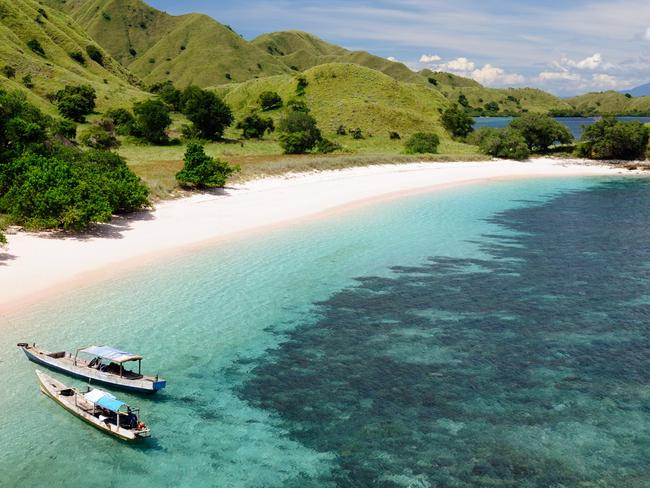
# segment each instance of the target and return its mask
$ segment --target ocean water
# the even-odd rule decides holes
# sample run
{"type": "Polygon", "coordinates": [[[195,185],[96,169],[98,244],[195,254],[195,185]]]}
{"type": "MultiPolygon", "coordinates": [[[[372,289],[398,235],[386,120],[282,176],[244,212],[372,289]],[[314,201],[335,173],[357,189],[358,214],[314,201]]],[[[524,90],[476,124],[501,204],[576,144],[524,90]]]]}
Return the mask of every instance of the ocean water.
{"type": "Polygon", "coordinates": [[[650,486],[650,325],[650,181],[637,179],[564,178],[494,182],[445,190],[360,208],[334,217],[271,232],[183,255],[65,294],[15,316],[3,317],[0,361],[0,487],[61,486],[144,487],[323,487],[614,486],[650,486]],[[125,445],[86,426],[39,393],[32,365],[14,345],[21,341],[35,341],[52,349],[104,342],[145,354],[145,370],[165,376],[169,388],[155,397],[117,396],[142,408],[143,419],[151,426],[154,438],[140,445],[125,445]]]}
{"type": "MultiPolygon", "coordinates": [[[[576,139],[580,139],[584,130],[582,126],[590,126],[598,121],[598,117],[558,117],[555,119],[566,126],[576,139]]],[[[474,117],[475,128],[489,127],[492,128],[504,128],[514,119],[511,117],[474,117]]],[[[621,116],[617,118],[623,122],[638,121],[644,123],[650,123],[650,117],[621,116]]]]}

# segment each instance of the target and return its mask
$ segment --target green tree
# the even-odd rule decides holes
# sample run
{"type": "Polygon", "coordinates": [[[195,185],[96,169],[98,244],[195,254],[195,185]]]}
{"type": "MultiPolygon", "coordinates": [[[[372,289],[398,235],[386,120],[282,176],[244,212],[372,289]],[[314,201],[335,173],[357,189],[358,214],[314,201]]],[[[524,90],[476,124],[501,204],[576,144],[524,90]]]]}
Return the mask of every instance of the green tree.
{"type": "Polygon", "coordinates": [[[135,123],[135,119],[133,115],[129,110],[122,108],[112,109],[105,112],[105,118],[111,121],[115,127],[116,132],[121,135],[132,134],[135,123]]]}
{"type": "Polygon", "coordinates": [[[189,143],[184,158],[184,168],[176,174],[176,178],[179,183],[184,186],[202,189],[207,188],[215,188],[225,186],[228,178],[239,169],[230,165],[223,161],[211,157],[206,154],[203,146],[197,143],[189,143]]]}
{"type": "Polygon", "coordinates": [[[410,137],[405,143],[405,152],[408,154],[420,154],[425,153],[436,154],[440,141],[439,137],[433,133],[427,133],[419,132],[410,137]]]}
{"type": "Polygon", "coordinates": [[[526,159],[530,154],[526,140],[520,132],[512,128],[506,128],[504,129],[490,129],[482,131],[479,145],[481,152],[488,155],[500,158],[520,160],[526,159]]]}
{"type": "Polygon", "coordinates": [[[85,116],[93,112],[96,105],[96,93],[93,87],[86,85],[68,85],[63,89],[58,91],[55,95],[54,99],[59,111],[63,116],[75,121],[80,122],[85,121],[85,116]]]}
{"type": "Polygon", "coordinates": [[[148,100],[143,102],[138,102],[134,104],[133,111],[135,115],[135,122],[133,130],[134,135],[141,137],[147,141],[154,144],[161,144],[168,141],[168,137],[166,131],[172,122],[168,106],[163,102],[159,100],[148,100]]]}
{"type": "Polygon", "coordinates": [[[218,96],[212,92],[200,88],[195,86],[190,86],[183,93],[181,101],[184,113],[193,124],[200,134],[202,138],[209,140],[217,140],[221,138],[226,128],[230,126],[234,120],[232,112],[229,106],[218,96]]]}
{"type": "MultiPolygon", "coordinates": [[[[25,151],[40,152],[47,138],[47,132],[51,119],[34,106],[27,102],[25,94],[19,91],[5,91],[0,89],[0,170],[5,162],[25,151]]],[[[0,194],[6,189],[0,183],[0,194]]],[[[0,182],[4,172],[0,171],[0,182]]]]}
{"type": "Polygon", "coordinates": [[[262,139],[267,131],[270,133],[274,131],[275,127],[272,119],[261,117],[257,114],[254,113],[244,118],[243,120],[238,123],[237,128],[242,131],[242,137],[249,139],[262,139]]]}
{"type": "Polygon", "coordinates": [[[465,138],[473,131],[474,119],[465,110],[454,104],[443,112],[441,119],[442,124],[447,131],[454,137],[465,138]]]}
{"type": "Polygon", "coordinates": [[[303,154],[313,149],[314,147],[322,138],[321,133],[317,126],[316,120],[310,115],[306,113],[289,110],[279,122],[278,129],[280,133],[279,140],[281,146],[286,154],[303,154]]]}
{"type": "Polygon", "coordinates": [[[182,112],[182,105],[181,101],[182,97],[182,92],[175,87],[171,81],[167,80],[167,81],[154,84],[149,89],[150,92],[158,95],[161,100],[166,103],[175,111],[182,112]]]}
{"type": "Polygon", "coordinates": [[[528,147],[531,152],[547,152],[551,146],[557,143],[566,144],[573,142],[573,136],[565,126],[551,117],[545,114],[534,114],[530,113],[517,118],[510,123],[510,127],[518,131],[525,139],[528,147]]]}
{"type": "Polygon", "coordinates": [[[269,111],[281,108],[283,105],[283,101],[281,97],[277,92],[270,91],[266,91],[261,93],[259,99],[259,104],[263,112],[264,111],[269,111]]]}
{"type": "Polygon", "coordinates": [[[102,149],[107,150],[119,147],[120,143],[117,138],[114,127],[111,121],[104,120],[103,123],[94,124],[82,131],[79,138],[81,143],[86,146],[95,149],[102,149]]]}
{"type": "Polygon", "coordinates": [[[628,160],[645,159],[649,138],[649,129],[640,122],[622,122],[613,117],[606,117],[594,124],[585,128],[578,149],[579,155],[592,159],[611,160],[628,160]]]}
{"type": "Polygon", "coordinates": [[[302,74],[296,76],[296,83],[297,81],[296,90],[296,95],[299,96],[304,96],[306,92],[306,89],[309,85],[307,78],[302,74]]]}
{"type": "Polygon", "coordinates": [[[465,108],[468,108],[470,105],[469,101],[465,95],[464,94],[460,94],[458,97],[458,104],[465,108]]]}

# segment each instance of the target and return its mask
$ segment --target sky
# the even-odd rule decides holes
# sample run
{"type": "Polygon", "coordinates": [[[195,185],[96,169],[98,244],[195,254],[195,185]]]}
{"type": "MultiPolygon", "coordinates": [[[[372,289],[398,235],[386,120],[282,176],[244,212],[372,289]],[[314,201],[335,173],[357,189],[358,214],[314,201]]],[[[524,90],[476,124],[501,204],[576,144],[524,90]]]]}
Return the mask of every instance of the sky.
{"type": "Polygon", "coordinates": [[[415,70],[426,68],[454,73],[473,78],[489,87],[534,86],[565,96],[591,91],[623,90],[650,82],[650,0],[388,0],[380,1],[332,0],[326,1],[300,0],[148,0],[151,5],[172,14],[202,12],[229,26],[249,40],[262,33],[294,29],[307,31],[331,42],[353,50],[363,50],[379,56],[400,61],[415,70]]]}

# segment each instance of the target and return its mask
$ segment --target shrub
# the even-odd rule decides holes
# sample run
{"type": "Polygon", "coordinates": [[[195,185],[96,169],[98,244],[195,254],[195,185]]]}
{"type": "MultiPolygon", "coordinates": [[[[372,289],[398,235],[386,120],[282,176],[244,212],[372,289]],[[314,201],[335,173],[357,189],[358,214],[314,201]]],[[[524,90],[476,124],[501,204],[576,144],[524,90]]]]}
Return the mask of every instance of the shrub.
{"type": "Polygon", "coordinates": [[[133,133],[151,143],[156,144],[161,144],[168,141],[168,137],[166,133],[167,128],[171,125],[170,111],[166,104],[159,100],[147,100],[147,101],[135,103],[133,111],[135,115],[135,121],[133,129],[133,133]]]}
{"type": "Polygon", "coordinates": [[[53,124],[52,131],[53,135],[60,137],[70,142],[74,142],[76,138],[77,126],[73,121],[63,118],[65,119],[59,119],[53,124]]]}
{"type": "Polygon", "coordinates": [[[296,112],[309,113],[310,111],[306,103],[302,100],[295,99],[291,99],[287,104],[287,108],[291,110],[296,112]]]}
{"type": "Polygon", "coordinates": [[[97,46],[93,45],[88,45],[86,48],[86,52],[89,58],[94,61],[100,65],[104,66],[104,57],[101,51],[97,46]]]}
{"type": "Polygon", "coordinates": [[[10,78],[15,78],[16,74],[16,70],[15,67],[9,65],[5,65],[2,69],[2,73],[5,77],[10,78]]]}
{"type": "Polygon", "coordinates": [[[486,104],[484,106],[485,111],[492,113],[498,113],[500,109],[500,105],[497,102],[493,101],[486,104]]]}
{"type": "Polygon", "coordinates": [[[429,77],[428,80],[429,83],[435,86],[438,86],[438,81],[433,77],[429,77]]]}
{"type": "Polygon", "coordinates": [[[425,153],[436,154],[440,141],[439,137],[433,133],[427,133],[419,132],[410,137],[405,144],[405,152],[408,154],[420,154],[425,153]]]}
{"type": "Polygon", "coordinates": [[[466,108],[470,106],[469,100],[467,98],[464,94],[460,94],[458,97],[458,104],[466,108]]]}
{"type": "Polygon", "coordinates": [[[22,83],[26,88],[30,89],[34,87],[34,82],[33,84],[32,78],[30,74],[26,74],[28,75],[24,75],[22,79],[22,83]]]}
{"type": "Polygon", "coordinates": [[[69,53],[70,58],[82,65],[85,65],[85,59],[83,55],[80,51],[74,51],[69,53]]]}
{"type": "Polygon", "coordinates": [[[95,89],[88,85],[69,85],[55,94],[55,102],[60,113],[65,117],[78,122],[83,122],[86,115],[91,114],[95,107],[96,95],[95,89]]]}
{"type": "Polygon", "coordinates": [[[479,146],[482,152],[485,154],[500,158],[520,160],[526,159],[530,153],[525,139],[519,131],[511,128],[503,129],[491,129],[482,133],[483,135],[479,146]]]}
{"type": "Polygon", "coordinates": [[[35,53],[41,56],[45,56],[45,52],[42,46],[38,40],[36,39],[32,39],[27,42],[27,46],[35,53]]]}
{"type": "Polygon", "coordinates": [[[399,133],[394,131],[390,131],[389,134],[389,139],[392,140],[401,140],[401,137],[399,133]]]}
{"type": "Polygon", "coordinates": [[[520,132],[526,141],[529,151],[534,152],[547,152],[551,145],[558,143],[565,144],[573,141],[573,136],[565,126],[548,115],[547,114],[524,114],[510,123],[510,127],[520,132]]]}
{"type": "Polygon", "coordinates": [[[107,150],[119,147],[120,143],[117,139],[115,130],[113,126],[112,122],[108,121],[108,124],[94,124],[84,130],[80,135],[80,142],[85,146],[95,149],[100,149],[107,150]]]}
{"type": "Polygon", "coordinates": [[[30,228],[44,228],[59,227],[71,230],[82,230],[93,222],[106,222],[110,220],[113,213],[134,210],[147,204],[148,190],[142,183],[129,169],[123,159],[116,155],[99,152],[84,153],[72,160],[65,160],[56,156],[43,156],[27,153],[9,163],[13,179],[10,190],[0,199],[0,207],[14,219],[30,228]]]}
{"type": "MultiPolygon", "coordinates": [[[[25,94],[19,91],[6,92],[0,88],[0,167],[8,160],[19,155],[22,151],[38,151],[38,147],[45,142],[50,119],[38,109],[27,102],[25,94]]],[[[0,183],[0,194],[7,189],[0,183]]],[[[2,170],[0,172],[0,182],[3,178],[2,170]]]]}
{"type": "Polygon", "coordinates": [[[199,132],[202,137],[208,140],[216,140],[221,138],[225,129],[231,125],[234,119],[231,109],[220,97],[210,91],[204,90],[195,86],[191,86],[184,91],[181,98],[181,103],[183,108],[183,112],[199,132]]]}
{"type": "Polygon", "coordinates": [[[306,87],[307,88],[309,84],[305,76],[303,75],[297,75],[296,78],[297,85],[296,86],[296,94],[297,96],[301,96],[305,95],[306,91],[306,87]]]}
{"type": "Polygon", "coordinates": [[[357,129],[350,130],[350,134],[354,140],[363,140],[364,138],[364,136],[362,130],[359,128],[355,128],[357,129]]]}
{"type": "Polygon", "coordinates": [[[165,81],[165,82],[150,86],[150,91],[158,95],[160,99],[171,107],[175,111],[181,111],[182,107],[181,100],[182,96],[182,92],[175,87],[171,81],[165,81]]]}
{"type": "Polygon", "coordinates": [[[454,104],[443,112],[441,119],[443,127],[454,137],[466,138],[473,130],[474,120],[465,110],[454,104]]]}
{"type": "Polygon", "coordinates": [[[272,118],[263,118],[256,114],[251,114],[238,123],[237,129],[242,130],[242,137],[249,139],[262,139],[266,132],[272,133],[275,129],[275,128],[272,118]]]}
{"type": "Polygon", "coordinates": [[[187,148],[184,159],[184,168],[176,174],[177,181],[182,185],[188,187],[201,188],[213,188],[225,186],[227,179],[239,169],[224,162],[206,155],[202,145],[195,143],[190,143],[187,148]]]}
{"type": "Polygon", "coordinates": [[[336,133],[337,135],[341,136],[345,136],[347,133],[345,126],[341,125],[337,128],[336,133]]]}
{"type": "Polygon", "coordinates": [[[321,133],[314,118],[305,112],[288,111],[286,115],[280,120],[278,127],[280,133],[279,140],[281,146],[286,154],[302,154],[311,150],[321,139],[321,133]]]}
{"type": "Polygon", "coordinates": [[[261,93],[259,99],[259,105],[263,111],[269,111],[281,108],[283,105],[283,101],[279,94],[275,92],[270,91],[266,91],[261,93]]]}
{"type": "Polygon", "coordinates": [[[578,149],[578,154],[583,157],[594,159],[632,160],[639,159],[645,159],[649,138],[649,129],[640,122],[622,122],[613,117],[606,117],[594,124],[585,128],[578,149]]]}
{"type": "Polygon", "coordinates": [[[121,135],[127,135],[132,133],[135,123],[135,118],[131,112],[123,108],[111,109],[106,111],[104,115],[106,119],[110,120],[113,124],[117,133],[121,135]]]}
{"type": "Polygon", "coordinates": [[[330,140],[322,138],[316,143],[315,151],[322,154],[328,154],[342,149],[342,146],[330,140]]]}

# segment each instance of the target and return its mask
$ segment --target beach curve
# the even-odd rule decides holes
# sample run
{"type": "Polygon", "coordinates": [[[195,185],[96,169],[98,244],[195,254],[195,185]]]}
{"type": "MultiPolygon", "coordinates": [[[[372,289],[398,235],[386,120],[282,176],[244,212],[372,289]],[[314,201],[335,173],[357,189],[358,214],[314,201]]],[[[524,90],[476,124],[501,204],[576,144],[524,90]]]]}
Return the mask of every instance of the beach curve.
{"type": "Polygon", "coordinates": [[[319,217],[367,203],[463,184],[495,179],[555,176],[600,176],[630,174],[630,171],[603,165],[588,164],[580,160],[535,159],[527,162],[495,161],[456,163],[416,163],[370,166],[310,173],[292,174],[252,181],[212,194],[202,194],[158,204],[154,210],[131,217],[119,217],[109,224],[96,226],[93,232],[75,236],[62,236],[58,234],[21,232],[8,236],[8,245],[0,251],[0,314],[11,314],[29,305],[71,288],[110,276],[125,269],[151,262],[171,254],[243,235],[319,217]]]}

